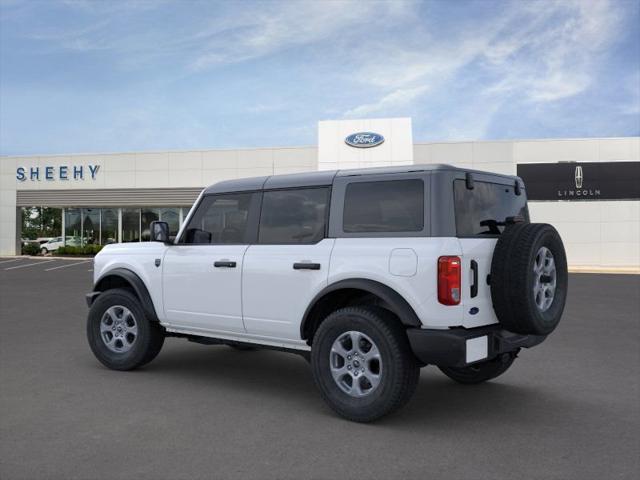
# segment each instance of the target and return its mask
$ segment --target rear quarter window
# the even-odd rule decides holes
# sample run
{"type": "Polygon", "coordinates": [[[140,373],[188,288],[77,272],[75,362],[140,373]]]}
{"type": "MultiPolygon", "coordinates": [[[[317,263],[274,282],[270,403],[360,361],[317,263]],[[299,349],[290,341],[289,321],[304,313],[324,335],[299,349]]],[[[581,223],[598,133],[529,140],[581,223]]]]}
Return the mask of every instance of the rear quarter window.
{"type": "Polygon", "coordinates": [[[402,180],[375,181],[369,182],[356,182],[348,184],[345,192],[343,222],[343,232],[348,233],[389,232],[418,232],[424,229],[424,182],[420,179],[402,180]]]}
{"type": "Polygon", "coordinates": [[[454,198],[456,230],[458,236],[478,236],[497,235],[503,231],[504,226],[495,224],[504,223],[508,217],[521,216],[527,221],[529,220],[526,195],[516,195],[513,186],[484,182],[474,182],[474,189],[467,189],[465,180],[454,180],[454,198]]]}

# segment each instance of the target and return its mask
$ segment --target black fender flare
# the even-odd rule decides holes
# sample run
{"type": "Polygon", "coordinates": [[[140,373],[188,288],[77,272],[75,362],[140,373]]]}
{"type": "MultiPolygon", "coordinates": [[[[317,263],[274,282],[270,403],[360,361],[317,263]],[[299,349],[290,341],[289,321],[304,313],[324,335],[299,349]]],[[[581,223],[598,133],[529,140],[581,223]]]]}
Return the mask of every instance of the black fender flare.
{"type": "Polygon", "coordinates": [[[142,308],[149,319],[154,321],[158,321],[158,319],[153,302],[144,281],[134,272],[125,268],[117,268],[106,272],[98,279],[94,286],[94,291],[87,295],[87,300],[90,306],[101,293],[107,289],[103,288],[110,277],[117,277],[125,281],[134,291],[136,295],[140,300],[142,308]]]}
{"type": "Polygon", "coordinates": [[[305,331],[307,322],[314,308],[319,301],[328,294],[335,291],[345,289],[355,289],[365,291],[382,299],[389,308],[389,310],[399,318],[403,325],[410,327],[421,327],[422,323],[409,303],[396,291],[390,287],[382,283],[373,280],[361,278],[354,278],[340,281],[330,284],[317,294],[309,304],[303,316],[300,327],[300,335],[303,340],[306,335],[305,331]]]}

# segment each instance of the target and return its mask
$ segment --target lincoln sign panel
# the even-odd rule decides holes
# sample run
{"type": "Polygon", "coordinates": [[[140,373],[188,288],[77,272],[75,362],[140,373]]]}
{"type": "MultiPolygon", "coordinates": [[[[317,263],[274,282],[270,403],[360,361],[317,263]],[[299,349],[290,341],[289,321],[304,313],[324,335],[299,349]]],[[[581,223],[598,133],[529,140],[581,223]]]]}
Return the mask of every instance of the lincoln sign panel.
{"type": "Polygon", "coordinates": [[[581,162],[518,164],[516,173],[524,180],[527,190],[528,200],[635,200],[640,199],[640,162],[636,161],[620,162],[581,162]]]}

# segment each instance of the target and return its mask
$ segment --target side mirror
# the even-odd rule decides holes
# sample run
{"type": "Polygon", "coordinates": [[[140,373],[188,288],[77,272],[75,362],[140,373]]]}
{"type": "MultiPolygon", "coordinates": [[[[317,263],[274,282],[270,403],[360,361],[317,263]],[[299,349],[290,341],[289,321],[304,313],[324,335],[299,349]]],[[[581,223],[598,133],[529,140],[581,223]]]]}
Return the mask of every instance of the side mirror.
{"type": "Polygon", "coordinates": [[[153,221],[150,225],[150,241],[156,241],[165,243],[169,243],[169,227],[167,222],[157,221],[153,221]]]}

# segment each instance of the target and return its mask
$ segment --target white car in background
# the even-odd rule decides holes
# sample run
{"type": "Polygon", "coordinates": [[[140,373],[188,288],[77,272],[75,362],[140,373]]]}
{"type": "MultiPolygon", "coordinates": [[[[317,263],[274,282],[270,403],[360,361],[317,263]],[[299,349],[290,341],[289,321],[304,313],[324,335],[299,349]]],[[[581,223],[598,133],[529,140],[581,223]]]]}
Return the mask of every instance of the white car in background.
{"type": "Polygon", "coordinates": [[[64,241],[63,237],[54,237],[49,240],[41,245],[41,254],[45,255],[52,252],[57,250],[60,247],[64,246],[64,241]]]}
{"type": "MultiPolygon", "coordinates": [[[[41,245],[41,252],[43,256],[47,254],[55,251],[59,248],[65,246],[65,241],[63,237],[53,237],[48,241],[42,244],[41,245]]],[[[68,237],[66,240],[66,246],[80,246],[80,242],[78,238],[74,237],[68,237]]]]}

